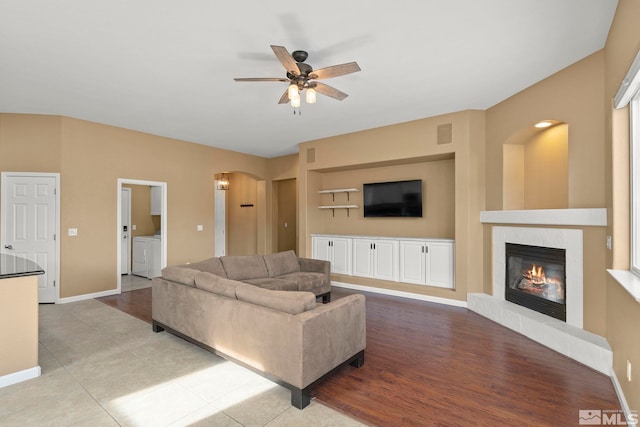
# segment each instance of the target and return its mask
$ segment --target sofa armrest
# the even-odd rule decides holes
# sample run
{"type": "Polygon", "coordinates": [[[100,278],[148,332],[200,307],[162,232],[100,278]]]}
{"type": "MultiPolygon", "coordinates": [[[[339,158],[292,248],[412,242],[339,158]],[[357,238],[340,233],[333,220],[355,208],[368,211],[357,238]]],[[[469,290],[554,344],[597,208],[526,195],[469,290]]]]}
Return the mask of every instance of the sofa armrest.
{"type": "Polygon", "coordinates": [[[306,272],[316,272],[325,274],[329,280],[330,275],[330,261],[321,260],[306,258],[298,258],[299,263],[301,271],[306,272]]]}
{"type": "Polygon", "coordinates": [[[300,314],[295,317],[302,323],[302,337],[303,353],[301,359],[303,365],[302,376],[303,387],[307,386],[320,377],[366,348],[366,311],[364,294],[352,294],[327,304],[318,305],[315,309],[300,314]]]}

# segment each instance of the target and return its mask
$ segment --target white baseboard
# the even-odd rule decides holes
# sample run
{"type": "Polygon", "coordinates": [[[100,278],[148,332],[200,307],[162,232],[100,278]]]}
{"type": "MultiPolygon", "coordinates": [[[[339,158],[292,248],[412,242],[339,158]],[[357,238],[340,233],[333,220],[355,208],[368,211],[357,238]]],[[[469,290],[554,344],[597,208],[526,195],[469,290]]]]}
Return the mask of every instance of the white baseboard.
{"type": "Polygon", "coordinates": [[[84,294],[76,296],[61,298],[58,301],[60,304],[67,303],[97,298],[107,296],[116,295],[121,293],[116,289],[104,291],[88,294],[84,294]]]}
{"type": "Polygon", "coordinates": [[[618,397],[621,407],[625,414],[630,414],[634,415],[633,419],[629,419],[632,417],[627,416],[627,425],[631,427],[637,427],[637,423],[638,411],[636,410],[632,412],[629,407],[618,379],[615,372],[612,367],[610,376],[616,393],[618,397]]]}
{"type": "Polygon", "coordinates": [[[0,376],[0,388],[1,388],[18,383],[24,381],[38,377],[41,375],[41,369],[39,365],[35,367],[13,373],[2,376],[0,376]]]}
{"type": "Polygon", "coordinates": [[[347,283],[343,282],[331,281],[331,285],[334,286],[367,292],[376,293],[412,299],[443,304],[453,306],[466,308],[467,306],[466,301],[457,300],[414,293],[394,290],[347,283]]]}

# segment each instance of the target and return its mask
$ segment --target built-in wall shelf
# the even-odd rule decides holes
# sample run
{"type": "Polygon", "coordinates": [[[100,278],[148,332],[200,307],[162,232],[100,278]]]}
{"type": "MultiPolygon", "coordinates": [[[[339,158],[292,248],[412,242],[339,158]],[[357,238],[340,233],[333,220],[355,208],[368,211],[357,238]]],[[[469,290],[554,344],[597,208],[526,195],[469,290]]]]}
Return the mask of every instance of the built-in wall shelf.
{"type": "Polygon", "coordinates": [[[318,193],[321,194],[331,194],[332,196],[332,200],[335,201],[335,194],[338,193],[346,193],[347,195],[347,201],[349,201],[349,194],[352,192],[357,192],[361,191],[357,188],[347,188],[343,189],[335,189],[319,190],[318,193]]]}
{"type": "Polygon", "coordinates": [[[335,215],[335,209],[346,209],[347,211],[347,216],[349,216],[350,209],[356,209],[360,207],[357,205],[323,205],[318,207],[320,208],[318,209],[332,209],[332,213],[334,217],[335,215]]]}

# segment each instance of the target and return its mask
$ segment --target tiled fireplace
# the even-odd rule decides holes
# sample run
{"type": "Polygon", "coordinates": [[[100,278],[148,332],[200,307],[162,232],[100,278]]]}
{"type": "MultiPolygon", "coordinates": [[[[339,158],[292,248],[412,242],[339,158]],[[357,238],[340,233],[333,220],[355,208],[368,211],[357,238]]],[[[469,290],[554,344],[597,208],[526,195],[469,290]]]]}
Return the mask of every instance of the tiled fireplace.
{"type": "Polygon", "coordinates": [[[583,329],[583,231],[579,226],[606,226],[606,209],[569,209],[565,210],[516,211],[484,211],[481,222],[499,224],[492,227],[492,295],[471,292],[467,297],[467,305],[469,309],[597,370],[610,376],[612,363],[612,352],[606,340],[583,329]],[[533,225],[554,225],[554,228],[533,225]],[[564,225],[576,228],[558,228],[564,225]]]}

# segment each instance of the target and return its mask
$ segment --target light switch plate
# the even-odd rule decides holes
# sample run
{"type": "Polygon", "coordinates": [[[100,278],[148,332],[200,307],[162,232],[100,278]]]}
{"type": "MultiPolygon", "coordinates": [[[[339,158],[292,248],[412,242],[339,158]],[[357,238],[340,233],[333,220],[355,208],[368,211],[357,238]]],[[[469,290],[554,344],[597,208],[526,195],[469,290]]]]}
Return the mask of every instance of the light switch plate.
{"type": "Polygon", "coordinates": [[[203,231],[203,225],[197,225],[197,231],[203,231]]]}
{"type": "Polygon", "coordinates": [[[69,228],[68,231],[68,236],[77,236],[78,234],[78,229],[76,228],[69,228]]]}

